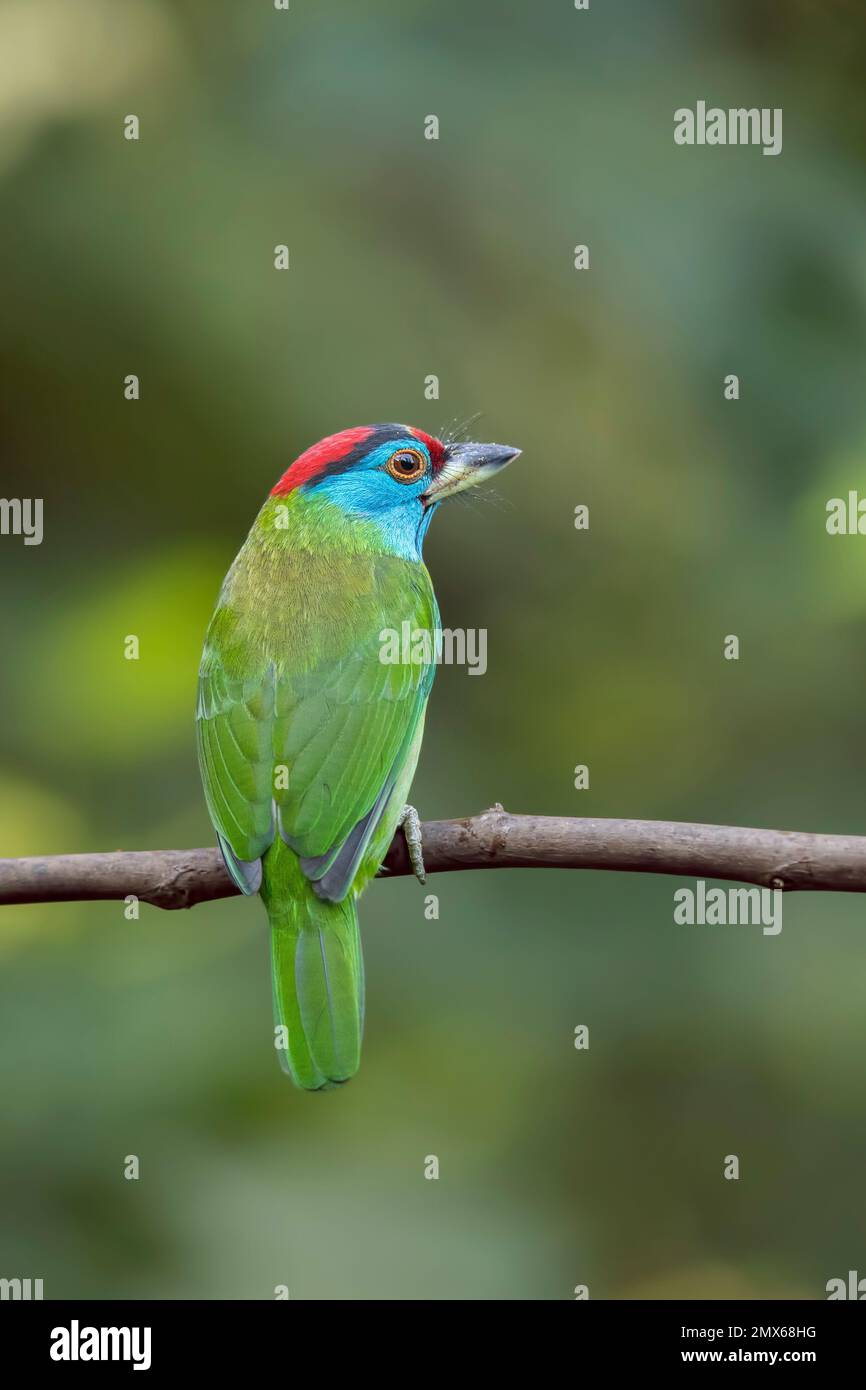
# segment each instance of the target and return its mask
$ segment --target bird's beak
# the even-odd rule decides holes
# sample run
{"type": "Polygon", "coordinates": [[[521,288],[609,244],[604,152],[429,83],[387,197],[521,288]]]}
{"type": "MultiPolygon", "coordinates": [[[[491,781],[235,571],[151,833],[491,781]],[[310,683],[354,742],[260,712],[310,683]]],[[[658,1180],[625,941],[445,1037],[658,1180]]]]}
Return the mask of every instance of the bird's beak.
{"type": "Polygon", "coordinates": [[[426,506],[431,506],[446,498],[488,479],[517,457],[521,451],[516,448],[490,443],[461,442],[450,445],[446,450],[443,463],[427,490],[421,497],[426,506]]]}

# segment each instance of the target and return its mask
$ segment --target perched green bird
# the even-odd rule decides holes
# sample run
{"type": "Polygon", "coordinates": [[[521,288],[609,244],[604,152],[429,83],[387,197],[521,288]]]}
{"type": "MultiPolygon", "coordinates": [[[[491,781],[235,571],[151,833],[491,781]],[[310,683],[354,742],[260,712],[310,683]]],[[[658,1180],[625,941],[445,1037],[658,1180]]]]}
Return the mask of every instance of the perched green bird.
{"type": "Polygon", "coordinates": [[[424,881],[417,814],[405,803],[418,759],[435,662],[433,641],[421,642],[421,658],[396,663],[383,659],[383,639],[393,631],[438,633],[440,615],[422,554],[422,542],[438,502],[488,477],[517,456],[518,450],[491,444],[444,443],[416,429],[391,424],[348,429],[313,445],[292,464],[269,495],[227,575],[206,637],[200,672],[197,719],[199,761],[208,807],[229,873],[243,893],[261,892],[270,920],[276,1044],[283,1069],[304,1089],[323,1090],[349,1080],[358,1069],[364,1016],[364,974],[355,902],[380,865],[399,824],[404,824],[414,868],[424,881]]]}

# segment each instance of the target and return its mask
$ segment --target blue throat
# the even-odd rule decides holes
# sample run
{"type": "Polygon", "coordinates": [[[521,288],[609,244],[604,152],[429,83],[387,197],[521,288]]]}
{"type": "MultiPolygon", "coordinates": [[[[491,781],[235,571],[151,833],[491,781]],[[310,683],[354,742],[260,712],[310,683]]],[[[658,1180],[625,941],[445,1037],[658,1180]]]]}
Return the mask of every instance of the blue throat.
{"type": "Polygon", "coordinates": [[[382,534],[383,552],[417,563],[422,561],[423,542],[437,506],[425,507],[418,496],[396,499],[388,506],[385,499],[373,498],[363,473],[356,478],[346,474],[329,477],[316,484],[314,490],[323,495],[345,513],[373,522],[382,534]]]}

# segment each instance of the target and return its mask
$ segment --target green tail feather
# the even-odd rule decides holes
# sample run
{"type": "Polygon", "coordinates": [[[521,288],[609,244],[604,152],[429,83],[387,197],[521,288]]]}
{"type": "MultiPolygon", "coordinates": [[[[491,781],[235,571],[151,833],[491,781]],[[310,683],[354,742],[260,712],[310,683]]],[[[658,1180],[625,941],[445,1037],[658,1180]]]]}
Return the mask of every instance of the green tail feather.
{"type": "MultiPolygon", "coordinates": [[[[309,1090],[327,1089],[349,1080],[359,1068],[364,1010],[364,973],[356,906],[352,895],[337,904],[320,900],[301,874],[278,872],[276,877],[294,879],[289,893],[284,882],[277,889],[267,863],[263,891],[272,931],[272,964],[275,1023],[282,1028],[277,1040],[279,1062],[298,1087],[309,1090]]],[[[287,869],[283,852],[279,869],[287,869]]]]}

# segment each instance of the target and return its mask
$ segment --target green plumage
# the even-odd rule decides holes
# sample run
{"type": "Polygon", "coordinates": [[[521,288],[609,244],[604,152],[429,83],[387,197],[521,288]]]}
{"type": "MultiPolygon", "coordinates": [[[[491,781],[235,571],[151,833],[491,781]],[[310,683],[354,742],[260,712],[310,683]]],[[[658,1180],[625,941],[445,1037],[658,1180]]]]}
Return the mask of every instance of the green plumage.
{"type": "Polygon", "coordinates": [[[201,668],[197,720],[199,757],[209,810],[234,879],[244,892],[260,891],[270,918],[277,1041],[281,1063],[301,1088],[320,1089],[348,1080],[358,1068],[363,1024],[363,969],[356,910],[356,897],[376,871],[393,836],[417,761],[433,667],[425,663],[384,664],[380,659],[383,629],[435,630],[440,619],[425,565],[385,551],[381,530],[371,522],[349,517],[329,500],[296,492],[267,500],[228,575],[207,635],[201,668]]]}

